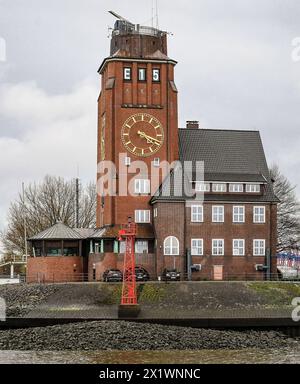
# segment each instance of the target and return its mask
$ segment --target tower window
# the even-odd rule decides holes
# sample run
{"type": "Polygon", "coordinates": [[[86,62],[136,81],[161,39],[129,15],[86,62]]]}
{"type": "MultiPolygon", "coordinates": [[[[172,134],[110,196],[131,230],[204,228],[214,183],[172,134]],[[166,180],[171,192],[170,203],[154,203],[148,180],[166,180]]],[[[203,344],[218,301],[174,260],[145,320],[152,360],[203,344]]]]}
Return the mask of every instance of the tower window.
{"type": "Polygon", "coordinates": [[[125,160],[124,161],[126,166],[130,166],[131,164],[131,158],[129,157],[125,157],[125,160]]]}
{"type": "Polygon", "coordinates": [[[135,182],[135,193],[142,194],[146,194],[150,193],[150,180],[146,179],[136,179],[135,182]]]}
{"type": "Polygon", "coordinates": [[[132,77],[131,68],[127,67],[125,68],[124,69],[124,80],[130,81],[132,77]]]}
{"type": "Polygon", "coordinates": [[[153,69],[152,72],[152,78],[153,82],[159,82],[160,80],[160,69],[153,69]]]}
{"type": "Polygon", "coordinates": [[[160,165],[160,158],[154,158],[153,164],[155,167],[159,167],[160,165]]]}
{"type": "Polygon", "coordinates": [[[141,81],[146,81],[146,68],[139,68],[138,73],[138,80],[141,81]]]}
{"type": "Polygon", "coordinates": [[[149,223],[150,221],[150,210],[136,210],[135,213],[135,222],[138,223],[149,223]]]}

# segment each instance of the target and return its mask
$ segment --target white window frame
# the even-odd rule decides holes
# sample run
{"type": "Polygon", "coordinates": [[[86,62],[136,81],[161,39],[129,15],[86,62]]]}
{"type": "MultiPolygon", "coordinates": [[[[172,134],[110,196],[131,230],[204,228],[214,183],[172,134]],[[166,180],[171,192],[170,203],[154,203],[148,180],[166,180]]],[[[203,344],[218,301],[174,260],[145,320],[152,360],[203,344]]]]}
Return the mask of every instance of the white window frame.
{"type": "Polygon", "coordinates": [[[205,220],[203,220],[204,214],[204,210],[203,205],[199,205],[200,204],[196,205],[192,205],[191,208],[191,222],[196,223],[201,223],[205,220]]]}
{"type": "Polygon", "coordinates": [[[131,158],[127,156],[126,156],[124,160],[125,166],[130,166],[131,164],[131,158]]]}
{"type": "Polygon", "coordinates": [[[233,239],[232,248],[233,246],[232,250],[233,256],[245,256],[245,239],[233,239]]]}
{"type": "Polygon", "coordinates": [[[229,186],[229,192],[234,193],[242,193],[244,190],[244,185],[241,183],[230,183],[229,186]]]}
{"type": "Polygon", "coordinates": [[[225,207],[222,205],[213,205],[212,208],[212,222],[215,223],[224,223],[225,217],[225,207]],[[217,210],[217,212],[214,211],[217,210]]]}
{"type": "Polygon", "coordinates": [[[198,192],[210,192],[210,183],[201,182],[197,182],[196,180],[195,185],[195,191],[198,192]]]}
{"type": "Polygon", "coordinates": [[[164,243],[164,255],[169,256],[178,256],[179,254],[179,240],[174,236],[169,236],[165,238],[164,243]],[[167,243],[170,241],[170,244],[167,243]]]}
{"type": "Polygon", "coordinates": [[[160,158],[154,158],[153,163],[154,167],[159,167],[160,165],[160,158]]]}
{"type": "Polygon", "coordinates": [[[135,210],[135,222],[138,223],[150,223],[150,210],[135,210]]]}
{"type": "Polygon", "coordinates": [[[135,253],[139,254],[148,253],[149,249],[149,245],[147,240],[136,240],[135,243],[135,253]]]}
{"type": "Polygon", "coordinates": [[[250,184],[246,184],[246,192],[249,193],[259,193],[261,192],[261,188],[260,184],[252,184],[248,183],[250,184]]]}
{"type": "Polygon", "coordinates": [[[223,193],[227,192],[227,184],[225,183],[213,183],[212,186],[212,191],[215,192],[223,193]]]}
{"type": "Polygon", "coordinates": [[[194,256],[203,256],[204,252],[203,245],[203,239],[191,239],[191,255],[194,256]]]}
{"type": "Polygon", "coordinates": [[[143,81],[143,82],[147,80],[146,68],[138,68],[138,81],[143,81]],[[142,72],[145,75],[141,76],[142,72]]]}
{"type": "Polygon", "coordinates": [[[237,206],[233,206],[233,223],[245,223],[245,206],[239,205],[240,206],[235,205],[237,206]],[[235,213],[235,209],[237,209],[240,211],[237,213],[235,213]],[[242,209],[242,213],[241,214],[240,209],[242,209]],[[239,219],[242,217],[242,220],[239,219]],[[238,220],[235,219],[238,218],[238,220]]]}
{"type": "Polygon", "coordinates": [[[153,68],[152,71],[152,81],[155,82],[160,82],[160,69],[158,68],[153,68]]]}
{"type": "Polygon", "coordinates": [[[225,251],[224,253],[225,244],[224,239],[212,239],[212,256],[224,256],[225,251]],[[215,252],[216,251],[218,252],[215,252]]]}
{"type": "Polygon", "coordinates": [[[136,194],[149,194],[150,192],[150,180],[148,179],[136,179],[134,180],[134,184],[135,188],[134,189],[136,194]]]}
{"type": "Polygon", "coordinates": [[[256,223],[261,224],[266,222],[266,207],[264,206],[254,206],[253,209],[253,223],[256,223]],[[260,212],[257,212],[258,211],[260,212]]]}
{"type": "Polygon", "coordinates": [[[126,251],[126,242],[127,241],[123,240],[119,242],[119,252],[120,254],[124,254],[126,251]]]}
{"type": "Polygon", "coordinates": [[[130,67],[124,67],[123,70],[123,79],[127,81],[131,81],[132,79],[132,68],[130,67]]]}
{"type": "Polygon", "coordinates": [[[266,240],[264,239],[254,239],[253,242],[253,256],[265,256],[266,248],[266,240]],[[260,242],[260,244],[257,243],[260,242]]]}

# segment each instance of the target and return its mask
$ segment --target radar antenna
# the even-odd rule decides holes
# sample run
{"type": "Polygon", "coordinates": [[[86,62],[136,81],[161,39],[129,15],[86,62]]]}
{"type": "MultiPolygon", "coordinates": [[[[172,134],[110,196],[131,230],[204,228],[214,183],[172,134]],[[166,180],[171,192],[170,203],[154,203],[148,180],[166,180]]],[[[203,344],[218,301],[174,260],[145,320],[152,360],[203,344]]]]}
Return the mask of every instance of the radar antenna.
{"type": "Polygon", "coordinates": [[[134,24],[133,25],[135,24],[133,23],[127,19],[126,19],[120,15],[113,11],[108,11],[109,13],[118,19],[122,21],[126,22],[130,24],[134,24]]]}

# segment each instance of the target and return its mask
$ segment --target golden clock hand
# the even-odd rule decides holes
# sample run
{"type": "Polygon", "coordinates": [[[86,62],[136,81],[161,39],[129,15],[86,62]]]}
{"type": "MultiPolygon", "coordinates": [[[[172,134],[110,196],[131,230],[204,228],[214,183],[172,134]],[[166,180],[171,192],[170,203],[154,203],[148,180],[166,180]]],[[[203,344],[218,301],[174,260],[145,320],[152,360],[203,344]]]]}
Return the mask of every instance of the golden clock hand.
{"type": "Polygon", "coordinates": [[[148,143],[153,143],[159,145],[162,143],[158,140],[150,136],[145,134],[144,132],[138,131],[138,134],[142,137],[146,139],[148,143]]]}

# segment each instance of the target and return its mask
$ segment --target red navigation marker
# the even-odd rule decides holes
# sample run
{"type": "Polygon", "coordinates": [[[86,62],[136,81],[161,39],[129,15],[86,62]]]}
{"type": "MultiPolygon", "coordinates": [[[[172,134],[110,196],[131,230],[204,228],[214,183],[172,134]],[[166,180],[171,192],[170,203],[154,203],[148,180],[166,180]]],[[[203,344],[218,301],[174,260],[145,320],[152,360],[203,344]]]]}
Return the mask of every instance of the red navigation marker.
{"type": "Polygon", "coordinates": [[[119,232],[119,236],[121,239],[125,239],[126,247],[124,257],[123,282],[122,292],[121,305],[137,305],[136,281],[135,276],[135,248],[136,224],[129,221],[127,224],[123,225],[119,232]]]}

